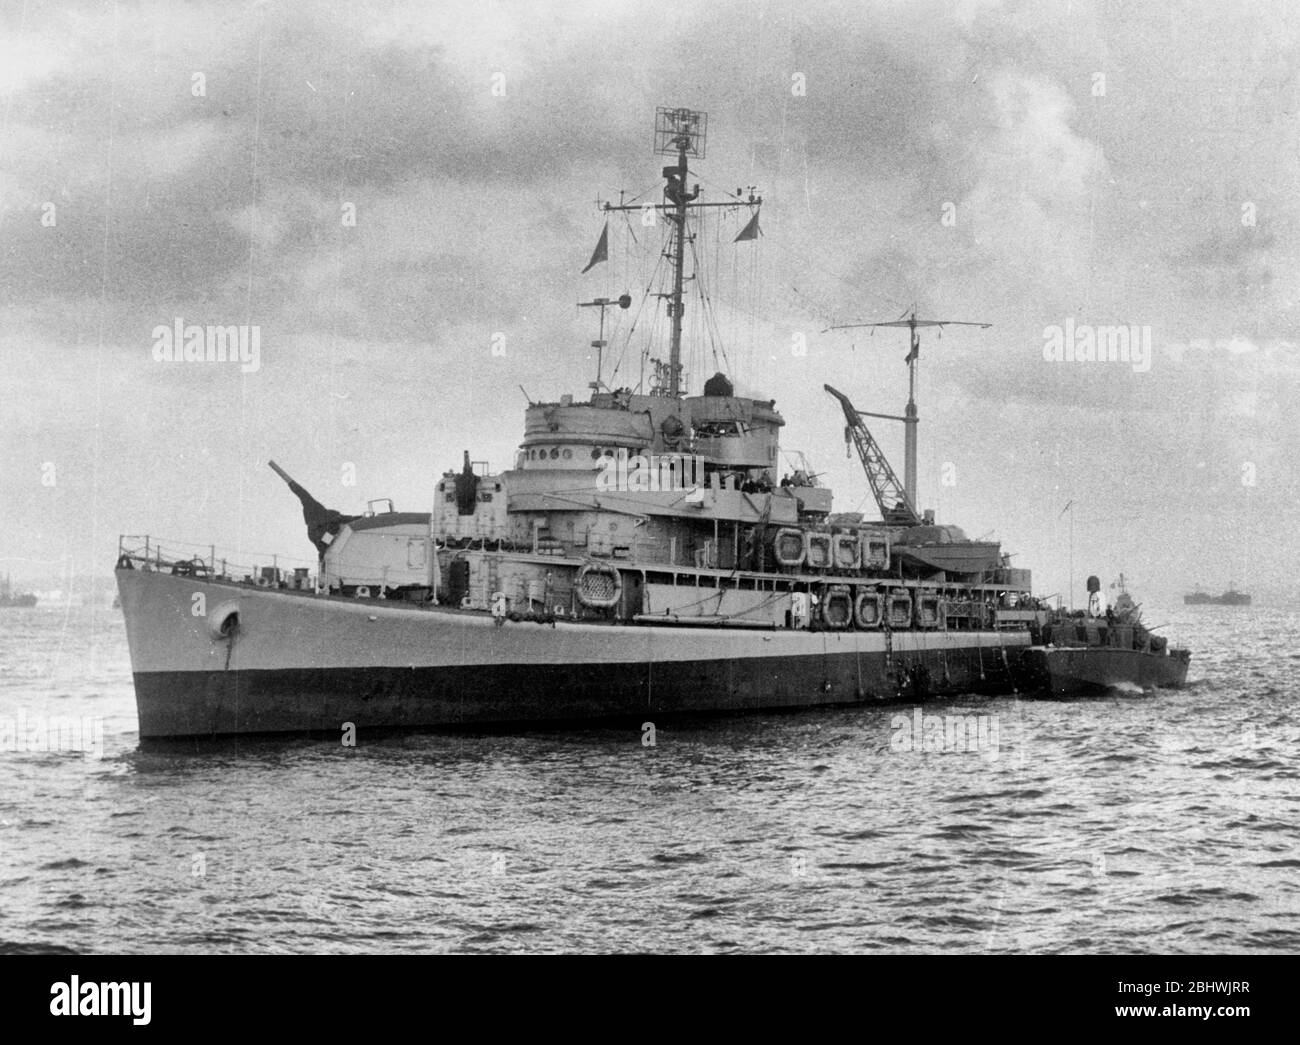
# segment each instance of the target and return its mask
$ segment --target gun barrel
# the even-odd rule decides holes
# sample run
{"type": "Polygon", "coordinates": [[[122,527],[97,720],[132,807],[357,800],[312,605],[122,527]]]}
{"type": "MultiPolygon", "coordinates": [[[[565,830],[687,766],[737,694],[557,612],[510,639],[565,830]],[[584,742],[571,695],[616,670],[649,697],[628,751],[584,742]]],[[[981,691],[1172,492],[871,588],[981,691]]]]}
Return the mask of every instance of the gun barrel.
{"type": "Polygon", "coordinates": [[[288,474],[273,461],[269,461],[269,466],[287,483],[293,485],[294,481],[289,474],[288,474]]]}

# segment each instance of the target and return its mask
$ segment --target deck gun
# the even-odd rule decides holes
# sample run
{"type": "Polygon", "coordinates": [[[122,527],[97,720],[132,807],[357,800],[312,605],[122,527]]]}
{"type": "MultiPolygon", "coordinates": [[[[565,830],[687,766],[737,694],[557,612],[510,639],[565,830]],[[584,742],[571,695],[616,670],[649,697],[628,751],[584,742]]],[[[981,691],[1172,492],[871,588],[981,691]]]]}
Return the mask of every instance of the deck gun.
{"type": "Polygon", "coordinates": [[[308,539],[314,544],[322,558],[333,539],[338,533],[342,526],[361,517],[345,515],[335,510],[329,509],[313,498],[311,494],[273,461],[268,464],[288,485],[291,491],[296,495],[303,507],[303,517],[308,529],[308,539]]]}

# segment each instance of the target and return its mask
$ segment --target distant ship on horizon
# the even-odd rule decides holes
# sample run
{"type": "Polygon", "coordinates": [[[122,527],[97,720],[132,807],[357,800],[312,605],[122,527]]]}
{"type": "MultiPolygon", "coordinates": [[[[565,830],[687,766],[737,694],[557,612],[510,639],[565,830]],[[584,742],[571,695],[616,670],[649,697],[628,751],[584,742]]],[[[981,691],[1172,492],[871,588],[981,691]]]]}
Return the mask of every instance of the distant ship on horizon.
{"type": "Polygon", "coordinates": [[[11,586],[10,577],[6,573],[3,584],[0,588],[0,608],[25,608],[34,607],[37,603],[37,597],[34,593],[28,592],[15,593],[11,586]]]}
{"type": "Polygon", "coordinates": [[[1236,589],[1235,582],[1230,581],[1228,589],[1220,595],[1216,596],[1203,591],[1199,585],[1193,593],[1184,595],[1184,604],[1189,605],[1208,605],[1247,606],[1251,604],[1251,596],[1236,589]]]}

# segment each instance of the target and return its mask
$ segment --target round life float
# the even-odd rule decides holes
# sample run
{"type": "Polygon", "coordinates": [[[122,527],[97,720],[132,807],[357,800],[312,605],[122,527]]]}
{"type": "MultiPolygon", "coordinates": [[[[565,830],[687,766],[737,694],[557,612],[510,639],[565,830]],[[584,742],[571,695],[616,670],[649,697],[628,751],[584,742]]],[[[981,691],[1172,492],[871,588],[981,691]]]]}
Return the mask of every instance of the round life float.
{"type": "Polygon", "coordinates": [[[856,533],[838,533],[833,536],[832,549],[834,567],[838,571],[855,571],[861,567],[861,543],[856,533]]]}
{"type": "Polygon", "coordinates": [[[857,627],[861,629],[876,629],[882,626],[884,622],[884,596],[871,589],[860,589],[855,599],[854,606],[854,617],[857,627]]]}
{"type": "Polygon", "coordinates": [[[915,622],[917,627],[925,629],[933,629],[938,628],[942,625],[941,610],[941,601],[937,594],[919,594],[915,602],[915,622]]]}
{"type": "Polygon", "coordinates": [[[823,597],[820,612],[823,624],[829,628],[840,629],[848,627],[853,619],[853,603],[848,587],[836,585],[826,590],[823,597]]]}
{"type": "Polygon", "coordinates": [[[579,602],[589,608],[608,608],[617,604],[621,596],[621,576],[616,567],[605,563],[587,563],[580,568],[577,575],[576,592],[579,602]]]}
{"type": "Polygon", "coordinates": [[[803,564],[806,550],[805,534],[802,530],[794,528],[782,528],[777,531],[773,539],[772,547],[774,557],[779,565],[787,567],[796,567],[803,564]]]}
{"type": "Polygon", "coordinates": [[[861,561],[864,568],[879,570],[883,571],[889,569],[889,542],[887,537],[883,535],[863,534],[861,538],[861,561]]]}
{"type": "Polygon", "coordinates": [[[910,594],[903,590],[897,589],[890,593],[888,601],[888,625],[894,629],[907,629],[911,627],[912,619],[912,599],[910,594]]]}
{"type": "Polygon", "coordinates": [[[806,565],[811,569],[825,569],[830,567],[832,562],[831,541],[831,534],[820,531],[809,531],[806,535],[806,565]]]}

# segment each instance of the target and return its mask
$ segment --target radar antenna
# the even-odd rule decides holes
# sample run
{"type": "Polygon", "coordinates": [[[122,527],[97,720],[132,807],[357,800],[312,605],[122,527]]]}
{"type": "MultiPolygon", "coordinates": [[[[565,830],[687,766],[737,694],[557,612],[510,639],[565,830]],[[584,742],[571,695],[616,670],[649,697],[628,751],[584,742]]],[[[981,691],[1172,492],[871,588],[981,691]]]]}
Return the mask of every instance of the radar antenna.
{"type": "Polygon", "coordinates": [[[914,506],[917,498],[916,480],[917,468],[917,431],[919,420],[915,398],[915,386],[916,368],[920,350],[919,327],[942,327],[950,325],[965,325],[988,329],[991,323],[947,320],[919,319],[914,307],[898,320],[890,321],[836,325],[826,329],[843,329],[893,327],[907,327],[910,332],[910,350],[905,359],[909,373],[909,396],[903,420],[905,425],[905,490],[908,502],[914,506]]]}

